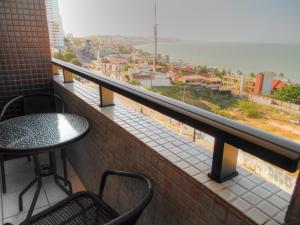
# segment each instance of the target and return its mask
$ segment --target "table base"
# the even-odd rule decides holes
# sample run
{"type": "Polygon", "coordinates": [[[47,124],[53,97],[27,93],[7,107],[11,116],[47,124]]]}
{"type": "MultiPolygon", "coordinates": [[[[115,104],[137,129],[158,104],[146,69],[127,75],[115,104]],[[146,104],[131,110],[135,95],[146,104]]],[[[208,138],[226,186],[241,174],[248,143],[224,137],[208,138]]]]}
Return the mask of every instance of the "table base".
{"type": "Polygon", "coordinates": [[[54,179],[55,182],[58,187],[68,195],[72,195],[72,186],[70,182],[66,179],[58,175],[57,172],[56,162],[55,155],[55,151],[50,151],[49,154],[50,166],[46,168],[48,172],[43,172],[39,161],[39,157],[38,153],[33,155],[35,170],[35,177],[25,188],[19,195],[19,210],[23,212],[23,195],[36,183],[37,183],[37,187],[32,201],[27,215],[26,220],[30,218],[32,215],[35,206],[39,196],[42,184],[42,177],[53,175],[54,179]],[[62,183],[61,185],[60,181],[64,183],[67,187],[68,185],[69,191],[62,183]]]}

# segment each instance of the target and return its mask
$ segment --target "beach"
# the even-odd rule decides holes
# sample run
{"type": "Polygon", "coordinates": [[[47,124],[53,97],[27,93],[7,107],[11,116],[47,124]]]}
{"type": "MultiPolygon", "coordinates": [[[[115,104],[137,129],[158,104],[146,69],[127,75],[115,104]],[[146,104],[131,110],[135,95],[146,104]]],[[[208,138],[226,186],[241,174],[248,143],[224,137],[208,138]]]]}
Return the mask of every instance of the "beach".
{"type": "MultiPolygon", "coordinates": [[[[172,42],[168,43],[158,43],[158,52],[165,55],[170,55],[171,58],[181,59],[185,62],[195,65],[205,65],[209,67],[216,67],[220,69],[232,70],[234,72],[239,70],[245,73],[274,72],[277,74],[283,73],[285,79],[289,79],[293,82],[300,83],[300,44],[271,44],[249,43],[218,43],[180,42],[172,42]]],[[[153,44],[137,45],[136,47],[149,52],[153,53],[153,44]]]]}

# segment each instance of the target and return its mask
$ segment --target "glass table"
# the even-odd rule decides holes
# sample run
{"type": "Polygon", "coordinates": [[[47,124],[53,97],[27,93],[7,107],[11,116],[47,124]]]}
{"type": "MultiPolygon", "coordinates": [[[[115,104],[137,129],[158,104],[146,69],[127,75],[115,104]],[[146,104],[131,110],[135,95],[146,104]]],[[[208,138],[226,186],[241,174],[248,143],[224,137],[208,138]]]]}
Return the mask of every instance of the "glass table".
{"type": "Polygon", "coordinates": [[[37,188],[27,215],[27,218],[31,217],[41,189],[42,181],[42,177],[45,176],[53,175],[56,185],[69,195],[72,193],[72,187],[70,181],[57,174],[55,155],[55,150],[62,148],[83,138],[89,132],[89,124],[87,120],[79,116],[70,114],[50,113],[45,113],[22,116],[7,120],[0,123],[0,154],[11,154],[32,155],[34,160],[35,172],[35,177],[33,181],[29,183],[19,195],[19,208],[21,212],[23,209],[23,200],[22,196],[37,182],[37,188]],[[48,152],[50,157],[50,165],[47,172],[43,172],[39,160],[39,154],[43,153],[48,152]],[[68,185],[69,189],[66,188],[61,182],[68,185]]]}

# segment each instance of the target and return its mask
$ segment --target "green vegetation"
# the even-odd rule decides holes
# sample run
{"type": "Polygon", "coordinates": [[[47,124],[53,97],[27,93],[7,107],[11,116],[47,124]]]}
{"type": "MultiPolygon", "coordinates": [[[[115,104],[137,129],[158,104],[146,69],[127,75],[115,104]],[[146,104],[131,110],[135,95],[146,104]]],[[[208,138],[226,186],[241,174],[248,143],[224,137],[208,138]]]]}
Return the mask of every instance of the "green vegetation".
{"type": "Polygon", "coordinates": [[[185,84],[181,81],[179,80],[170,81],[173,83],[171,84],[177,85],[181,85],[185,84]]]}
{"type": "Polygon", "coordinates": [[[72,49],[68,48],[64,54],[64,57],[65,61],[70,62],[72,62],[70,61],[74,58],[77,58],[76,54],[74,53],[72,49]]]}
{"type": "Polygon", "coordinates": [[[56,52],[58,53],[54,53],[54,58],[65,61],[64,56],[61,52],[56,52]]]}
{"type": "Polygon", "coordinates": [[[75,65],[80,66],[82,66],[81,62],[78,60],[77,56],[71,48],[66,48],[68,49],[64,52],[63,53],[61,52],[54,53],[54,58],[68,62],[70,62],[75,65]]]}
{"type": "Polygon", "coordinates": [[[198,72],[205,73],[209,72],[208,71],[207,66],[203,66],[199,65],[196,67],[198,72]]]}
{"type": "Polygon", "coordinates": [[[82,63],[77,59],[79,58],[72,58],[71,61],[71,63],[78,66],[82,66],[82,63]]]}
{"type": "Polygon", "coordinates": [[[141,85],[141,84],[138,80],[134,79],[131,79],[127,82],[133,85],[141,85]]]}
{"type": "Polygon", "coordinates": [[[131,81],[130,80],[130,77],[127,73],[124,77],[126,78],[127,82],[131,81]]]}
{"type": "Polygon", "coordinates": [[[249,117],[256,118],[260,117],[262,114],[262,112],[260,110],[260,106],[256,103],[252,101],[244,99],[237,101],[237,106],[242,112],[244,114],[249,117]]]}
{"type": "Polygon", "coordinates": [[[229,113],[226,112],[226,109],[235,106],[238,99],[230,95],[219,92],[213,91],[207,88],[202,87],[200,88],[188,87],[184,88],[184,86],[179,85],[175,85],[170,87],[153,87],[151,90],[162,95],[170,97],[181,101],[183,100],[187,103],[201,108],[224,116],[231,117],[229,113]]]}
{"type": "Polygon", "coordinates": [[[300,104],[300,85],[290,85],[292,86],[287,86],[283,88],[276,91],[273,96],[277,99],[284,101],[291,102],[291,103],[300,104]]]}
{"type": "Polygon", "coordinates": [[[299,113],[293,113],[276,108],[272,106],[259,104],[249,100],[235,97],[227,93],[215,91],[206,88],[192,87],[181,85],[175,85],[170,87],[154,87],[150,90],[157,93],[186,103],[228,118],[236,120],[244,124],[254,127],[294,140],[300,140],[300,136],[299,127],[290,123],[291,120],[299,120],[299,113]]]}

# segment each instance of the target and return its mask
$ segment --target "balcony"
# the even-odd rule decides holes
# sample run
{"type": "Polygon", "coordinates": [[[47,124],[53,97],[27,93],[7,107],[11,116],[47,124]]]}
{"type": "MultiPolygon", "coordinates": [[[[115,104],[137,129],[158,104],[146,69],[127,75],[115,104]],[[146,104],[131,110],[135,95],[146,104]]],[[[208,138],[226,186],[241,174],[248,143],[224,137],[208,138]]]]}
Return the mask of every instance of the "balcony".
{"type": "MultiPolygon", "coordinates": [[[[294,172],[299,169],[300,146],[296,143],[243,125],[200,109],[93,72],[58,60],[51,60],[49,41],[45,16],[44,0],[32,0],[24,1],[0,1],[0,13],[1,17],[0,49],[5,49],[0,54],[0,98],[0,104],[21,93],[51,92],[60,95],[66,104],[68,112],[86,117],[91,125],[90,133],[82,140],[67,148],[69,177],[75,191],[86,190],[98,191],[99,176],[107,169],[125,170],[139,172],[149,177],[154,182],[154,197],[137,224],[173,225],[220,224],[234,225],[243,224],[248,225],[263,224],[268,225],[289,224],[300,224],[299,198],[300,182],[298,177],[293,194],[285,191],[241,167],[237,164],[239,151],[244,151],[285,171],[294,172]],[[155,120],[125,104],[119,98],[125,98],[127,103],[133,101],[215,137],[214,150],[212,151],[191,141],[169,129],[155,120]],[[92,90],[73,77],[86,79],[94,83],[98,90],[92,90]]],[[[33,164],[23,159],[8,161],[6,166],[8,193],[1,193],[1,223],[10,222],[18,224],[25,218],[33,192],[29,192],[25,197],[25,210],[19,213],[17,195],[33,177],[33,164]]],[[[64,193],[55,187],[53,181],[45,178],[41,193],[34,213],[42,211],[65,197],[64,193]]],[[[137,197],[132,195],[127,198],[121,195],[115,196],[114,188],[118,189],[120,184],[112,181],[112,188],[107,198],[120,212],[128,207],[129,200],[137,197]]],[[[127,183],[121,193],[128,193],[139,188],[136,183],[127,183]]],[[[58,169],[61,172],[61,162],[58,169]]]]}
{"type": "MultiPolygon", "coordinates": [[[[92,188],[96,186],[89,174],[91,169],[80,158],[85,158],[98,170],[103,170],[102,164],[107,164],[111,167],[138,170],[155,180],[157,204],[154,208],[159,207],[166,201],[168,205],[177,205],[174,209],[168,208],[168,213],[161,209],[168,217],[169,224],[182,223],[188,217],[195,221],[201,221],[205,224],[212,220],[216,223],[232,224],[241,222],[248,224],[283,224],[291,198],[290,194],[271,184],[237,165],[237,154],[238,148],[291,172],[298,168],[298,153],[292,149],[298,149],[298,145],[281,138],[237,124],[232,121],[210,114],[187,105],[155,94],[144,90],[69,64],[58,60],[52,60],[54,74],[54,88],[56,93],[64,97],[65,101],[69,103],[69,108],[71,112],[85,117],[92,121],[94,131],[89,139],[79,146],[75,146],[70,155],[70,161],[74,163],[75,168],[80,168],[79,175],[88,188],[92,188]],[[117,101],[112,105],[113,97],[116,93],[130,98],[173,118],[179,119],[200,130],[207,132],[215,137],[215,145],[214,152],[204,148],[166,128],[148,116],[142,114],[117,101]],[[94,82],[98,85],[100,92],[95,92],[73,79],[76,75],[94,82]],[[83,153],[79,150],[85,146],[90,146],[88,152],[83,153]],[[180,213],[179,218],[173,218],[176,208],[180,213]],[[219,127],[220,119],[226,128],[219,127]],[[206,209],[200,202],[207,202],[206,209]],[[107,104],[100,107],[101,102],[107,104]],[[93,149],[102,149],[97,152],[93,149]],[[98,159],[102,162],[99,166],[98,159]],[[187,206],[184,202],[190,202],[187,206]]],[[[153,225],[157,223],[155,218],[150,220],[153,225]]]]}

